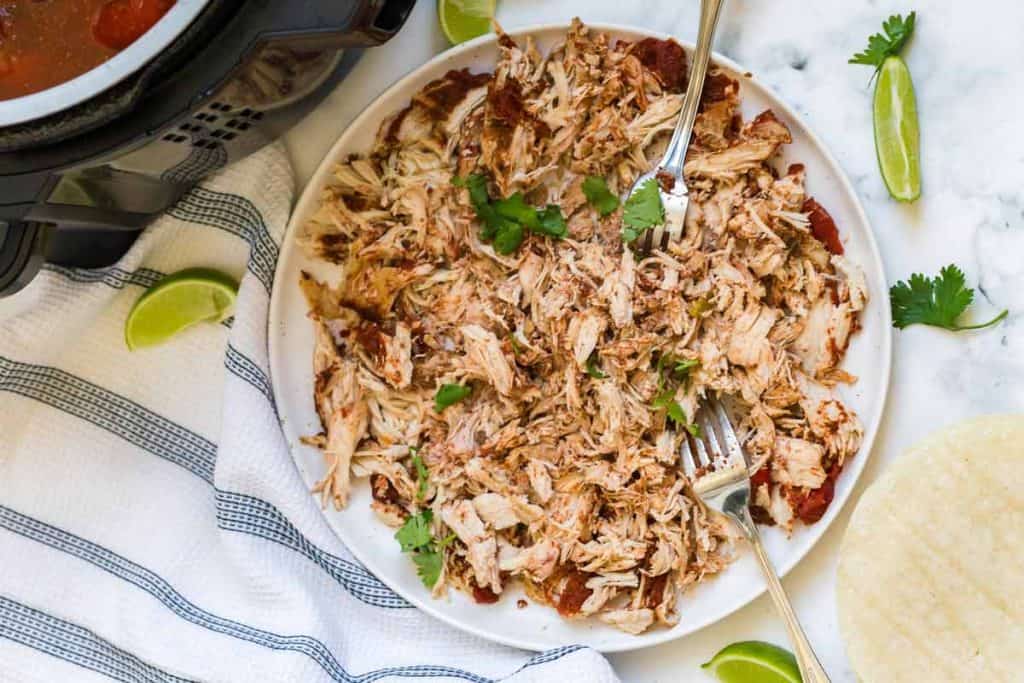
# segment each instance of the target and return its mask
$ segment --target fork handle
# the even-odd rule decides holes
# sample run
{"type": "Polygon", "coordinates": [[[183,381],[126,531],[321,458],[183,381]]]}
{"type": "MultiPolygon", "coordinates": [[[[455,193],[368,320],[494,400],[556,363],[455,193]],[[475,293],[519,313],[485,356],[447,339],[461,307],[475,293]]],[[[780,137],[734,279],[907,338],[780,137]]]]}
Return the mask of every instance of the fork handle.
{"type": "Polygon", "coordinates": [[[682,178],[685,158],[702,93],[710,58],[711,47],[721,8],[725,0],[701,0],[700,20],[696,45],[693,55],[693,64],[689,74],[688,83],[681,109],[681,113],[663,160],[661,167],[677,178],[682,178]]]}
{"type": "Polygon", "coordinates": [[[733,514],[753,547],[766,578],[770,595],[787,628],[801,674],[804,683],[829,683],[830,679],[814,653],[794,611],[787,595],[769,558],[748,509],[744,506],[740,515],[733,514]]]}

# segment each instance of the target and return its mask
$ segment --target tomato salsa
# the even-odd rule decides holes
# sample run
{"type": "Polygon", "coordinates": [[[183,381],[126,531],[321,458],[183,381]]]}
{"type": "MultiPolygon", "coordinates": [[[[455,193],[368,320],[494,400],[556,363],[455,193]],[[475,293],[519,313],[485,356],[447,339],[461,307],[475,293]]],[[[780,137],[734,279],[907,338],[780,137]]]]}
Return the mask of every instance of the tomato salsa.
{"type": "Polygon", "coordinates": [[[58,85],[98,66],[142,36],[174,5],[175,0],[0,0],[0,101],[23,96],[58,85]]]}

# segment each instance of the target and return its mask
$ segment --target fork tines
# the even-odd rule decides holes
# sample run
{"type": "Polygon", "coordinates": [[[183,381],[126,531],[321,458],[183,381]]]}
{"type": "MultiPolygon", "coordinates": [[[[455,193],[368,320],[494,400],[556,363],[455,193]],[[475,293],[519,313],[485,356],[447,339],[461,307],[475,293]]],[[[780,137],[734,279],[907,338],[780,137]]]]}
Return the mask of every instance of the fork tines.
{"type": "Polygon", "coordinates": [[[695,481],[711,473],[729,473],[729,479],[733,479],[741,471],[743,476],[747,476],[747,463],[730,420],[721,402],[716,399],[709,399],[696,416],[696,423],[699,428],[699,436],[688,435],[684,440],[682,448],[682,463],[684,471],[691,481],[695,481]]]}

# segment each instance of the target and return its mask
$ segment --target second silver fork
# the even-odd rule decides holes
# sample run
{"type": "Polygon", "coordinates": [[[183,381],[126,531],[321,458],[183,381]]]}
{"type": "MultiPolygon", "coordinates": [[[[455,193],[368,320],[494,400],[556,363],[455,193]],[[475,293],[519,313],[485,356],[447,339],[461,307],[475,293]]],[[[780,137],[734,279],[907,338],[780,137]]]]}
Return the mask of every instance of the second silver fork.
{"type": "Polygon", "coordinates": [[[761,540],[759,532],[749,512],[751,489],[747,460],[724,407],[717,399],[708,401],[698,415],[699,437],[686,438],[682,450],[682,464],[695,493],[704,505],[728,516],[740,527],[752,547],[766,577],[769,591],[777,610],[786,624],[804,683],[829,683],[829,679],[809,643],[761,540]]]}
{"type": "Polygon", "coordinates": [[[681,240],[689,201],[689,195],[684,176],[684,164],[710,61],[711,47],[721,8],[725,0],[700,0],[701,10],[696,44],[692,58],[693,62],[676,127],[661,162],[655,169],[638,177],[627,195],[631,196],[641,184],[652,178],[656,179],[665,215],[665,223],[648,229],[638,245],[641,251],[648,252],[655,248],[664,249],[670,241],[681,240]]]}

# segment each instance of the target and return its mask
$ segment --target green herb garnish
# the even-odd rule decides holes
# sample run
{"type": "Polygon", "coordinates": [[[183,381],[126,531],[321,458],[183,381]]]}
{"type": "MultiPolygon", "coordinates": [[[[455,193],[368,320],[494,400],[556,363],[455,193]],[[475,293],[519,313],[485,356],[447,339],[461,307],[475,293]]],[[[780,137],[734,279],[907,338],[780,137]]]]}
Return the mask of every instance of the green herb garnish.
{"type": "Polygon", "coordinates": [[[566,221],[559,206],[550,203],[545,209],[537,212],[538,222],[538,226],[530,229],[535,232],[559,239],[564,238],[568,233],[566,221]]]}
{"type": "Polygon", "coordinates": [[[665,220],[665,213],[656,179],[650,178],[642,183],[639,187],[626,201],[624,209],[622,235],[623,240],[628,243],[635,240],[648,229],[656,225],[663,224],[665,220]]]}
{"type": "Polygon", "coordinates": [[[526,229],[541,234],[556,238],[566,237],[567,225],[558,205],[549,205],[542,211],[527,204],[522,194],[518,192],[506,198],[492,201],[488,195],[486,177],[480,174],[473,174],[465,178],[453,177],[452,182],[455,186],[467,188],[475,211],[482,225],[480,233],[481,241],[492,242],[496,251],[506,255],[516,253],[524,238],[526,229]]]}
{"type": "Polygon", "coordinates": [[[532,230],[536,230],[539,225],[536,209],[526,203],[521,193],[517,192],[504,199],[500,199],[492,202],[492,205],[499,215],[514,221],[532,230]]]}
{"type": "Polygon", "coordinates": [[[664,409],[666,412],[666,417],[678,426],[686,430],[695,437],[700,437],[700,431],[699,426],[688,421],[686,414],[681,405],[674,400],[676,388],[670,387],[660,392],[651,403],[651,407],[655,409],[664,409]]]}
{"type": "Polygon", "coordinates": [[[412,553],[412,560],[416,566],[418,574],[426,587],[431,588],[438,582],[443,565],[443,549],[455,539],[455,534],[451,534],[447,537],[438,541],[431,534],[430,527],[433,517],[431,510],[427,509],[416,515],[410,516],[394,536],[400,544],[402,552],[412,553]]]}
{"type": "Polygon", "coordinates": [[[435,395],[435,411],[439,413],[448,407],[467,398],[472,392],[472,387],[458,384],[444,384],[438,390],[435,395]]]}
{"type": "Polygon", "coordinates": [[[956,322],[959,317],[973,301],[974,290],[967,287],[964,274],[957,266],[952,264],[942,269],[938,277],[930,278],[920,274],[913,274],[907,282],[898,281],[890,290],[890,298],[894,326],[901,329],[914,324],[923,324],[956,331],[984,328],[996,324],[1008,315],[1007,309],[988,322],[974,325],[961,325],[956,322]]]}
{"type": "Polygon", "coordinates": [[[480,174],[472,174],[465,178],[457,176],[452,178],[452,184],[458,187],[463,187],[468,189],[470,195],[471,203],[476,207],[489,204],[489,198],[487,188],[486,177],[480,174]]]}
{"type": "Polygon", "coordinates": [[[616,210],[620,204],[619,198],[615,195],[611,193],[604,178],[599,176],[587,176],[582,183],[582,190],[587,200],[598,212],[602,216],[606,216],[616,210]]]}
{"type": "Polygon", "coordinates": [[[443,565],[443,553],[434,551],[429,552],[421,551],[412,556],[412,560],[416,566],[417,573],[426,587],[431,588],[438,582],[443,565]]]}
{"type": "Polygon", "coordinates": [[[430,529],[430,525],[433,519],[433,514],[431,510],[427,509],[416,515],[411,515],[395,534],[395,539],[399,542],[402,552],[412,552],[424,548],[433,543],[433,539],[430,529]]]}
{"type": "Polygon", "coordinates": [[[523,226],[517,223],[509,221],[501,228],[496,231],[493,239],[493,243],[495,250],[502,254],[507,255],[515,253],[518,249],[522,242],[524,237],[523,226]]]}
{"type": "Polygon", "coordinates": [[[869,37],[867,49],[856,54],[850,59],[848,63],[875,66],[877,72],[887,57],[898,54],[909,39],[914,29],[916,17],[916,12],[911,12],[905,19],[899,14],[893,15],[883,22],[882,26],[884,33],[877,33],[869,37]]]}
{"type": "Polygon", "coordinates": [[[670,352],[666,352],[659,355],[658,361],[656,367],[656,372],[659,378],[659,389],[663,389],[666,385],[666,381],[669,380],[676,382],[683,380],[693,368],[699,365],[699,360],[682,358],[670,352]]]}
{"type": "MultiPolygon", "coordinates": [[[[427,492],[429,484],[428,475],[428,471],[421,457],[417,452],[413,453],[412,463],[417,473],[417,491],[416,496],[418,500],[423,500],[427,492]]],[[[409,452],[413,452],[412,446],[409,452]]]]}
{"type": "Polygon", "coordinates": [[[678,375],[684,375],[690,373],[688,372],[700,364],[700,361],[696,359],[680,359],[674,364],[673,372],[678,375]]]}
{"type": "Polygon", "coordinates": [[[586,372],[591,378],[600,380],[607,378],[607,374],[603,372],[597,364],[597,356],[596,352],[591,354],[587,361],[585,366],[586,372]]]}
{"type": "Polygon", "coordinates": [[[652,401],[651,407],[657,409],[662,409],[667,408],[668,405],[674,401],[674,397],[676,392],[676,388],[667,388],[669,389],[664,389],[659,392],[652,401]]]}

